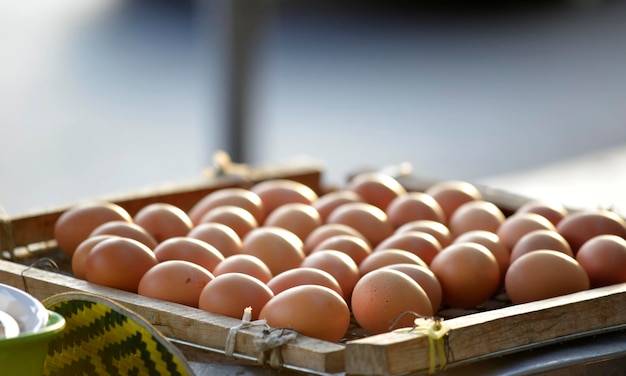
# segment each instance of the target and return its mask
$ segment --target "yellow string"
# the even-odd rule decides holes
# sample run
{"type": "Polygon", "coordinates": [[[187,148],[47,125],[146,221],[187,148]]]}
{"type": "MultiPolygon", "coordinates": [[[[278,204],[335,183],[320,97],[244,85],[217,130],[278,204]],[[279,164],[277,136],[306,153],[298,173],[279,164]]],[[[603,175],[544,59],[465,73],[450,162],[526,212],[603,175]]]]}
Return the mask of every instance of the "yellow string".
{"type": "Polygon", "coordinates": [[[439,369],[444,369],[447,364],[447,359],[445,351],[445,336],[451,328],[443,323],[443,319],[437,320],[431,319],[417,318],[414,322],[414,326],[409,328],[402,328],[394,330],[394,332],[401,333],[419,332],[427,335],[429,344],[429,374],[434,374],[437,370],[437,360],[439,360],[439,369]]]}

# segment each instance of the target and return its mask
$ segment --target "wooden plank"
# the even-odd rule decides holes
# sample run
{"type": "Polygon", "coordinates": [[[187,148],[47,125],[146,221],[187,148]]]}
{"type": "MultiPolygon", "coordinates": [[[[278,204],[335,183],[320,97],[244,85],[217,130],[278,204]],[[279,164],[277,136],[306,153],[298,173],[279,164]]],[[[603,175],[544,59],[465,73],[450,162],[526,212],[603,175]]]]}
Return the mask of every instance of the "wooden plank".
{"type": "MultiPolygon", "coordinates": [[[[0,280],[4,283],[25,290],[36,298],[41,300],[62,292],[75,291],[99,294],[115,301],[129,308],[157,327],[164,335],[210,348],[224,350],[229,329],[240,324],[240,320],[206,312],[201,310],[89,283],[64,274],[38,269],[0,259],[0,280]]],[[[318,373],[335,373],[342,372],[344,368],[344,345],[327,342],[299,335],[295,341],[287,343],[280,349],[284,363],[290,366],[318,373]]],[[[235,353],[250,357],[258,357],[259,353],[256,343],[263,335],[261,326],[240,330],[236,337],[235,353]]]]}
{"type": "MultiPolygon", "coordinates": [[[[500,355],[527,347],[537,346],[543,343],[612,327],[622,327],[626,321],[626,312],[623,308],[626,304],[626,284],[618,284],[534,302],[469,315],[451,319],[444,322],[451,328],[446,340],[452,363],[476,358],[500,355]]],[[[417,332],[411,333],[396,333],[392,332],[347,342],[345,351],[346,373],[360,375],[395,375],[428,369],[429,363],[428,339],[425,335],[417,332]]]]}

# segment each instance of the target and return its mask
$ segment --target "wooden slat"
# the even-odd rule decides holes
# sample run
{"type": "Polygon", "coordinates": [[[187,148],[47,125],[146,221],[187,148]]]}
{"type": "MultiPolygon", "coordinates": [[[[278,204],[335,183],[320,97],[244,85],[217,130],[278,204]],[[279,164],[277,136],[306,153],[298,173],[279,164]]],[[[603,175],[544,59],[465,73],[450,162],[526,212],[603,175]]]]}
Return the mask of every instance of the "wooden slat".
{"type": "MultiPolygon", "coordinates": [[[[570,336],[613,327],[619,327],[626,323],[626,284],[618,284],[553,298],[450,319],[445,322],[450,328],[447,343],[454,362],[480,357],[494,356],[570,336]]],[[[348,342],[345,351],[346,373],[362,375],[395,375],[427,369],[429,364],[428,338],[423,334],[415,333],[387,333],[348,342]]]]}
{"type": "MultiPolygon", "coordinates": [[[[0,259],[0,282],[25,290],[36,298],[41,300],[59,293],[71,291],[85,292],[102,295],[127,307],[143,317],[161,331],[164,335],[211,348],[223,350],[230,327],[240,324],[240,320],[206,312],[201,310],[97,285],[58,273],[38,269],[0,259]]],[[[285,364],[317,373],[336,373],[344,371],[344,346],[307,337],[299,336],[296,340],[283,346],[281,353],[285,364]]],[[[262,327],[242,329],[236,337],[235,353],[255,357],[259,355],[255,342],[262,337],[262,327]]]]}

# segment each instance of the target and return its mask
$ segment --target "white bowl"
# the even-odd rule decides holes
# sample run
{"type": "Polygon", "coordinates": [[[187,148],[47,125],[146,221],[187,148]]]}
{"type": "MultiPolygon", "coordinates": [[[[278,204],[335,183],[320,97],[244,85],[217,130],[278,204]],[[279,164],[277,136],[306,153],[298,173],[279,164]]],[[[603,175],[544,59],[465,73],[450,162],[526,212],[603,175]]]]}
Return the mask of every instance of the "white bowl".
{"type": "Polygon", "coordinates": [[[0,310],[0,339],[7,339],[16,337],[20,334],[20,330],[19,325],[15,319],[12,316],[5,312],[0,310]]]}
{"type": "Polygon", "coordinates": [[[20,333],[24,333],[35,332],[43,328],[47,323],[49,316],[48,312],[41,302],[29,294],[19,289],[4,284],[0,284],[0,310],[12,316],[19,325],[20,333]]]}

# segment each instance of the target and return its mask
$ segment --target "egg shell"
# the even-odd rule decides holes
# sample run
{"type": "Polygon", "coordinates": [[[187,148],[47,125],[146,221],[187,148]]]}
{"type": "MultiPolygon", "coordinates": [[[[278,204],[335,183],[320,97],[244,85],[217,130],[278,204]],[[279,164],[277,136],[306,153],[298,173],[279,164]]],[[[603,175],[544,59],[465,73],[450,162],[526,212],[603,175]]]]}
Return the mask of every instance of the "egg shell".
{"type": "Polygon", "coordinates": [[[114,235],[128,238],[136,240],[147,246],[149,249],[154,249],[158,243],[151,234],[150,234],[142,227],[134,223],[123,221],[110,221],[100,225],[93,230],[89,236],[108,235],[114,235]]]}
{"type": "Polygon", "coordinates": [[[231,228],[221,223],[212,222],[208,223],[202,223],[197,225],[187,233],[187,237],[195,238],[203,241],[213,246],[225,257],[241,253],[242,241],[238,234],[231,228]]]}
{"type": "Polygon", "coordinates": [[[408,263],[428,267],[427,263],[423,261],[420,257],[408,251],[400,249],[387,249],[381,249],[374,252],[364,259],[359,266],[359,274],[362,276],[374,270],[393,264],[408,263]]]}
{"type": "Polygon", "coordinates": [[[193,223],[196,225],[200,223],[203,216],[209,211],[220,206],[236,206],[245,209],[253,215],[258,223],[263,223],[266,215],[262,200],[257,194],[246,188],[234,187],[220,189],[207,194],[190,209],[188,214],[193,223]]]}
{"type": "Polygon", "coordinates": [[[265,283],[269,282],[272,279],[273,275],[270,269],[262,260],[255,256],[246,254],[235,254],[237,255],[232,255],[226,258],[213,269],[214,276],[235,272],[246,274],[254,277],[265,283]]]}
{"type": "Polygon", "coordinates": [[[184,236],[192,229],[193,224],[186,212],[174,205],[166,203],[153,203],[145,206],[138,211],[133,218],[134,222],[144,228],[159,243],[165,240],[173,237],[184,236]]]}
{"type": "Polygon", "coordinates": [[[393,234],[394,229],[389,222],[386,213],[381,209],[369,203],[348,203],[339,207],[331,213],[327,219],[327,223],[340,223],[352,227],[365,236],[371,246],[375,246],[386,238],[393,234]]]}
{"type": "Polygon", "coordinates": [[[286,179],[271,179],[259,182],[252,186],[250,190],[258,195],[261,199],[267,216],[278,207],[287,203],[301,203],[310,205],[319,198],[317,193],[310,187],[298,181],[286,179]]]}
{"type": "Polygon", "coordinates": [[[519,239],[528,233],[535,230],[547,230],[556,231],[556,227],[546,218],[538,214],[529,212],[527,213],[517,213],[507,218],[500,226],[496,232],[502,243],[511,251],[519,239]]]}
{"type": "Polygon", "coordinates": [[[605,234],[616,235],[626,239],[626,222],[619,215],[612,211],[600,209],[601,210],[587,210],[571,213],[560,221],[556,229],[567,240],[575,255],[582,244],[595,236],[605,234]]]}
{"type": "Polygon", "coordinates": [[[439,203],[430,195],[423,192],[408,192],[398,196],[389,204],[385,210],[393,227],[397,228],[406,223],[417,220],[433,220],[439,222],[445,223],[446,219],[445,214],[439,203]]]}
{"type": "Polygon", "coordinates": [[[98,236],[89,237],[79,244],[72,256],[71,263],[72,273],[76,278],[86,280],[86,275],[85,263],[88,254],[95,245],[104,240],[116,236],[114,235],[96,235],[98,236]]]}
{"type": "Polygon", "coordinates": [[[547,218],[553,225],[557,226],[559,222],[569,214],[569,210],[560,202],[544,200],[531,200],[520,206],[516,211],[516,213],[530,212],[538,214],[543,216],[547,218]]]}
{"type": "Polygon", "coordinates": [[[168,260],[161,262],[150,269],[144,274],[139,283],[137,290],[138,295],[146,296],[167,301],[181,304],[197,308],[201,292],[208,282],[215,278],[208,270],[192,262],[181,260],[168,260]]]}
{"type": "Polygon", "coordinates": [[[482,194],[475,185],[469,182],[460,180],[443,180],[428,187],[425,192],[434,198],[442,208],[446,218],[446,221],[449,220],[458,207],[467,202],[477,200],[483,200],[482,194]]]}
{"type": "Polygon", "coordinates": [[[108,202],[88,202],[73,206],[62,213],[54,224],[53,232],[59,248],[70,257],[81,242],[91,235],[94,229],[104,223],[111,221],[121,221],[132,222],[132,217],[125,209],[116,204],[108,202]]]}
{"type": "Polygon", "coordinates": [[[381,242],[375,249],[375,251],[383,249],[400,249],[408,251],[414,254],[424,261],[426,264],[430,264],[432,260],[442,249],[441,245],[437,239],[431,234],[419,231],[406,231],[408,232],[396,233],[381,242]]]}
{"type": "Polygon", "coordinates": [[[136,293],[140,281],[144,274],[151,268],[158,263],[158,261],[152,250],[148,248],[145,244],[133,239],[121,237],[113,237],[104,240],[95,245],[88,254],[85,261],[86,280],[93,283],[136,293]]]}
{"type": "Polygon", "coordinates": [[[316,268],[327,272],[333,276],[338,282],[343,292],[343,296],[349,301],[353,289],[360,277],[359,268],[352,258],[343,252],[332,250],[320,250],[309,255],[301,262],[300,267],[305,267],[316,268]]]}
{"type": "Polygon", "coordinates": [[[336,278],[326,271],[316,268],[304,267],[300,267],[282,272],[267,282],[268,287],[273,291],[275,295],[289,288],[301,285],[310,284],[324,286],[329,288],[335,291],[343,297],[343,292],[336,278]]]}
{"type": "Polygon", "coordinates": [[[379,172],[365,172],[355,175],[347,184],[346,189],[355,192],[366,202],[379,208],[384,211],[391,202],[397,197],[406,193],[406,189],[393,176],[379,172]]]}
{"type": "Polygon", "coordinates": [[[505,283],[506,292],[512,302],[516,304],[531,302],[586,290],[590,287],[589,279],[583,268],[575,259],[560,252],[549,250],[538,250],[523,255],[511,264],[506,274],[505,283]]]}
{"type": "Polygon", "coordinates": [[[237,234],[242,239],[251,231],[259,226],[259,224],[250,212],[240,207],[231,205],[224,206],[220,206],[210,210],[200,219],[200,223],[220,223],[226,225],[234,230],[237,234]]]}
{"type": "Polygon", "coordinates": [[[257,320],[260,312],[265,305],[274,295],[272,291],[266,284],[254,277],[241,273],[227,273],[217,276],[206,285],[201,292],[199,299],[198,308],[205,311],[240,319],[243,317],[244,311],[247,307],[251,307],[251,320],[257,320]]]}
{"type": "Polygon", "coordinates": [[[441,285],[433,272],[427,267],[421,265],[411,264],[394,264],[383,267],[384,268],[391,269],[399,271],[407,275],[418,283],[424,290],[431,301],[432,311],[436,312],[441,308],[442,300],[442,290],[441,285]]]}
{"type": "Polygon", "coordinates": [[[626,282],[626,239],[615,235],[598,235],[583,243],[576,255],[576,259],[586,272],[589,278],[591,287],[599,287],[626,282]]]}
{"type": "Polygon", "coordinates": [[[510,260],[510,250],[504,246],[496,233],[482,230],[474,230],[465,233],[454,239],[453,243],[471,242],[480,244],[484,246],[493,254],[497,261],[500,269],[501,281],[501,285],[503,285],[505,276],[511,261],[510,260]]]}
{"type": "Polygon", "coordinates": [[[180,236],[167,239],[157,245],[153,251],[159,262],[163,262],[169,260],[183,260],[191,262],[202,267],[211,273],[217,265],[225,259],[223,255],[214,247],[207,243],[201,240],[184,236],[180,236]]]}
{"type": "Polygon", "coordinates": [[[416,220],[414,221],[410,221],[396,229],[394,233],[397,234],[404,233],[410,231],[421,231],[433,235],[439,242],[443,249],[452,243],[453,237],[450,230],[446,224],[431,220],[416,220]]]}
{"type": "Polygon", "coordinates": [[[311,232],[304,241],[304,250],[305,254],[309,254],[313,249],[317,248],[318,244],[330,237],[337,235],[349,235],[358,237],[364,240],[370,248],[371,248],[366,238],[359,232],[353,228],[347,225],[339,223],[324,223],[311,232]]]}
{"type": "Polygon", "coordinates": [[[482,304],[494,295],[500,285],[500,270],[495,256],[484,246],[479,243],[455,243],[443,249],[433,260],[430,267],[442,286],[444,304],[453,308],[471,308],[482,304]]]}
{"type": "Polygon", "coordinates": [[[483,230],[492,232],[496,232],[506,217],[500,208],[491,202],[482,200],[473,200],[460,205],[448,219],[448,226],[454,238],[466,232],[474,230],[483,230]]]}
{"type": "Polygon", "coordinates": [[[431,302],[423,288],[414,280],[404,273],[390,269],[384,268],[375,270],[363,276],[355,286],[351,300],[351,306],[354,317],[358,324],[371,335],[387,332],[393,329],[412,326],[415,316],[404,314],[408,312],[414,312],[420,315],[427,316],[433,315],[431,302]]]}
{"type": "Polygon", "coordinates": [[[521,256],[529,252],[542,249],[554,250],[565,254],[571,257],[574,257],[573,251],[565,238],[559,233],[557,231],[541,229],[532,231],[526,234],[519,239],[513,248],[510,253],[510,262],[513,262],[521,256]]]}
{"type": "Polygon", "coordinates": [[[250,232],[247,236],[243,238],[242,247],[242,253],[255,256],[262,260],[270,269],[274,276],[286,270],[298,267],[305,257],[303,249],[303,242],[298,236],[287,230],[279,227],[269,226],[262,226],[250,232]]]}
{"type": "Polygon", "coordinates": [[[286,229],[294,233],[303,241],[305,241],[309,234],[322,224],[322,220],[317,209],[310,205],[299,203],[288,203],[277,208],[265,218],[264,226],[274,226],[286,229]]]}
{"type": "Polygon", "coordinates": [[[267,320],[269,327],[292,329],[303,335],[325,341],[337,343],[345,336],[350,324],[350,311],[346,302],[337,292],[327,287],[315,285],[300,285],[285,290],[276,295],[265,305],[260,313],[259,318],[267,320]]]}
{"type": "Polygon", "coordinates": [[[319,213],[324,224],[328,216],[328,215],[338,207],[346,203],[357,202],[365,202],[363,198],[359,196],[355,191],[345,190],[338,190],[326,193],[321,196],[311,204],[319,213]]]}
{"type": "Polygon", "coordinates": [[[349,235],[336,235],[328,238],[323,241],[316,246],[311,253],[323,250],[336,250],[344,253],[351,257],[358,266],[369,254],[373,252],[367,241],[360,237],[349,235]]]}

